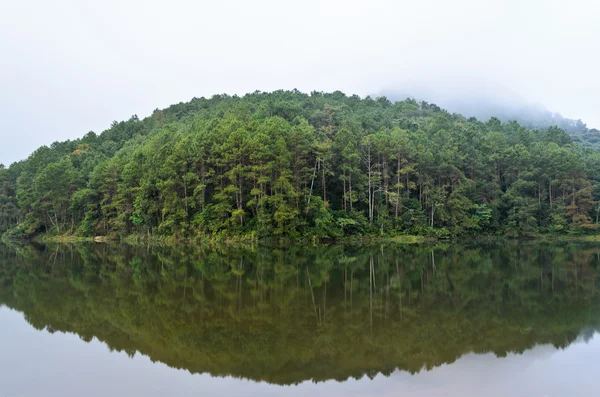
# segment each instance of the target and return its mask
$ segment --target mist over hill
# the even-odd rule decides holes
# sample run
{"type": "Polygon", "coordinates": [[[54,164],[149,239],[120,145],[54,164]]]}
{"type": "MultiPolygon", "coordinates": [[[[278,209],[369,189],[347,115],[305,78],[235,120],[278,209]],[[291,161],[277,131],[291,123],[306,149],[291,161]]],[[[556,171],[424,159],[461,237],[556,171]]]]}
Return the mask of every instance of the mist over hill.
{"type": "Polygon", "coordinates": [[[398,101],[410,98],[435,104],[451,112],[460,114],[467,118],[472,117],[484,122],[494,117],[506,122],[513,120],[530,129],[546,129],[553,126],[557,126],[567,132],[574,141],[590,147],[600,148],[600,133],[598,129],[589,127],[580,119],[574,119],[563,116],[559,113],[548,110],[545,106],[539,103],[530,102],[516,95],[496,92],[492,95],[466,88],[464,92],[451,92],[445,93],[420,87],[408,89],[384,89],[373,96],[384,96],[393,101],[398,101]]]}

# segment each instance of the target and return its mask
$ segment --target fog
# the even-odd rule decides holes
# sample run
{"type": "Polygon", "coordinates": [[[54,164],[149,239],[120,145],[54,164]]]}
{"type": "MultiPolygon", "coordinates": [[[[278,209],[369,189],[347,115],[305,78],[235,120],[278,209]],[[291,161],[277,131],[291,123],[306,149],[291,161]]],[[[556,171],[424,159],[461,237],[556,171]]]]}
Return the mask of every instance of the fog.
{"type": "Polygon", "coordinates": [[[600,6],[592,1],[508,0],[494,3],[474,0],[440,1],[275,1],[174,1],[168,2],[107,0],[102,2],[57,0],[52,2],[25,0],[0,2],[0,127],[0,163],[7,164],[22,159],[41,145],[82,136],[90,130],[101,132],[114,120],[128,119],[132,114],[147,116],[152,110],[197,97],[219,93],[240,94],[257,90],[298,89],[307,92],[340,90],[349,94],[408,93],[447,107],[463,102],[463,107],[488,101],[542,106],[569,118],[581,119],[591,127],[600,126],[599,25],[596,21],[600,6]]]}
{"type": "Polygon", "coordinates": [[[393,101],[402,100],[408,98],[434,103],[452,113],[458,113],[468,118],[473,117],[482,121],[487,121],[493,116],[505,122],[514,120],[531,129],[540,128],[544,129],[556,125],[570,133],[582,132],[592,129],[594,125],[588,126],[578,118],[574,119],[565,117],[561,114],[547,109],[542,103],[529,101],[515,94],[511,95],[503,92],[501,88],[491,89],[485,92],[464,92],[460,90],[446,94],[424,87],[410,87],[406,86],[398,89],[388,88],[372,95],[373,97],[384,96],[393,101]]]}

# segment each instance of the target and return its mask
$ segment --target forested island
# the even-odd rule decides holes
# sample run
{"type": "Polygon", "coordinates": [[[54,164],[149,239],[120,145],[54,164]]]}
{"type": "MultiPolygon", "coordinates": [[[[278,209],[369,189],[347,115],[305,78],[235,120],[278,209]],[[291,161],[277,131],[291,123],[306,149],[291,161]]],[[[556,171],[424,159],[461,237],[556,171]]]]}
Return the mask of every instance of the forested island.
{"type": "Polygon", "coordinates": [[[27,239],[42,235],[118,238],[128,236],[187,238],[250,238],[321,239],[360,236],[390,237],[408,234],[441,238],[469,235],[533,236],[540,234],[581,234],[598,232],[600,151],[575,143],[570,135],[559,128],[528,129],[515,122],[502,123],[497,117],[484,122],[450,113],[433,104],[408,99],[394,103],[385,98],[348,96],[340,92],[307,94],[295,91],[257,92],[240,97],[224,95],[195,99],[159,110],[141,121],[136,115],[125,121],[115,123],[99,135],[91,131],[80,139],[43,146],[25,160],[0,169],[0,232],[6,238],[27,239]]]}

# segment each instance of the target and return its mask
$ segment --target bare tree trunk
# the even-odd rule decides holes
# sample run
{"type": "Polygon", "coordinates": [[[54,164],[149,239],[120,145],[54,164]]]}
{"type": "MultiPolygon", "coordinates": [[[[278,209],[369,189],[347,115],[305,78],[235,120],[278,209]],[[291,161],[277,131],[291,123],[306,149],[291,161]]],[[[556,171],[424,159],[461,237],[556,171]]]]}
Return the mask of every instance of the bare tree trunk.
{"type": "Polygon", "coordinates": [[[347,210],[346,205],[346,177],[345,172],[344,170],[343,179],[343,208],[345,212],[347,210]]]}
{"type": "MultiPolygon", "coordinates": [[[[239,195],[238,210],[243,210],[243,176],[240,175],[238,178],[239,190],[239,195]]],[[[243,225],[243,214],[242,216],[240,212],[240,225],[243,225]]]]}
{"type": "Polygon", "coordinates": [[[60,230],[59,223],[56,212],[55,210],[54,214],[55,220],[55,224],[57,229],[57,233],[61,234],[60,233],[60,230]]]}
{"type": "Polygon", "coordinates": [[[326,186],[325,167],[325,162],[326,161],[322,160],[322,176],[323,194],[323,201],[324,203],[327,201],[326,198],[326,186]]]}
{"type": "Polygon", "coordinates": [[[205,193],[206,189],[205,184],[205,168],[203,164],[201,167],[201,184],[203,185],[201,195],[201,206],[203,212],[205,208],[205,193]]]}
{"type": "Polygon", "coordinates": [[[47,215],[52,225],[56,227],[58,232],[59,233],[60,233],[60,229],[58,223],[56,219],[56,215],[54,218],[50,215],[48,209],[47,211],[47,215]]]}
{"type": "Polygon", "coordinates": [[[372,224],[373,222],[373,214],[372,207],[371,190],[372,190],[371,183],[371,161],[370,157],[371,157],[370,153],[370,149],[369,147],[368,156],[368,165],[368,194],[369,214],[369,223],[372,224]]]}
{"type": "Polygon", "coordinates": [[[188,205],[187,188],[187,184],[186,175],[184,175],[182,179],[183,179],[184,193],[184,204],[186,215],[186,221],[188,216],[189,217],[188,205]]]}
{"type": "Polygon", "coordinates": [[[400,156],[398,156],[397,159],[397,192],[395,208],[395,218],[397,219],[399,215],[399,211],[400,193],[400,156]]]}
{"type": "Polygon", "coordinates": [[[313,175],[311,182],[311,185],[308,198],[307,197],[306,215],[308,215],[310,201],[312,194],[314,183],[315,177],[316,179],[316,174],[317,170],[318,160],[316,160],[313,175]]]}
{"type": "Polygon", "coordinates": [[[383,179],[384,185],[383,187],[385,196],[386,214],[389,214],[389,177],[387,168],[388,168],[387,160],[384,155],[383,159],[382,169],[383,167],[383,179]]]}
{"type": "Polygon", "coordinates": [[[350,207],[350,211],[354,210],[353,209],[352,194],[352,182],[351,175],[349,175],[349,191],[350,207]]]}
{"type": "Polygon", "coordinates": [[[577,212],[576,209],[575,191],[575,185],[573,182],[572,191],[572,198],[573,216],[573,223],[575,220],[575,216],[577,212]]]}

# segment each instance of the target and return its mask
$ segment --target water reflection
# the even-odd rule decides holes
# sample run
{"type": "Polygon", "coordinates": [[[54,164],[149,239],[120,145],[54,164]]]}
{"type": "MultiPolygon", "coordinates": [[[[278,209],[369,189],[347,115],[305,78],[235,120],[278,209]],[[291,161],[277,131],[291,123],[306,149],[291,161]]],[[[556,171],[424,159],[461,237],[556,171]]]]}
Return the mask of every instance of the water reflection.
{"type": "Polygon", "coordinates": [[[550,354],[573,343],[578,337],[590,339],[600,322],[597,290],[600,248],[593,245],[496,242],[487,244],[418,246],[345,246],[299,247],[280,250],[268,248],[238,249],[229,248],[177,249],[100,245],[48,246],[0,246],[0,302],[24,314],[26,319],[34,328],[76,333],[84,341],[96,338],[114,350],[133,356],[137,351],[170,367],[217,376],[231,376],[277,384],[296,384],[306,381],[365,379],[394,374],[394,380],[419,373],[418,379],[427,379],[427,370],[448,371],[459,357],[461,365],[486,358],[474,366],[490,369],[498,356],[518,361],[519,354],[544,343],[527,353],[546,352],[550,354]],[[491,353],[482,357],[471,353],[491,353]]]}

